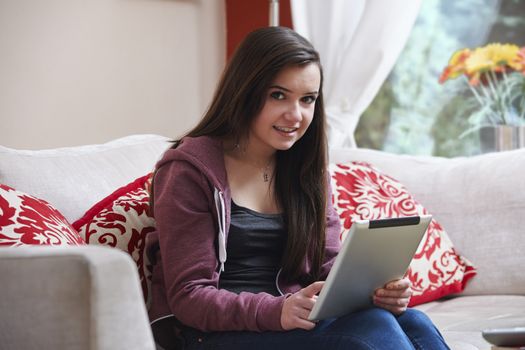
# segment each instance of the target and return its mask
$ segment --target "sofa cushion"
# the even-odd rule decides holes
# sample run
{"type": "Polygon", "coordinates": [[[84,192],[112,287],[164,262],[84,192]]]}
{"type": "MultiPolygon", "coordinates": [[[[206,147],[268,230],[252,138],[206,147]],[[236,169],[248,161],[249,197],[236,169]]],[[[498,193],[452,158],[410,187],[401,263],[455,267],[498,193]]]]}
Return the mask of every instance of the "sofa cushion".
{"type": "Polygon", "coordinates": [[[56,208],[71,222],[77,220],[93,205],[111,193],[116,189],[153,170],[155,163],[169,145],[166,137],[155,135],[132,135],[101,144],[61,148],[45,150],[18,150],[0,146],[0,182],[12,187],[43,199],[47,201],[56,208]]]}
{"type": "Polygon", "coordinates": [[[116,190],[89,209],[82,218],[73,223],[73,227],[79,232],[81,236],[88,244],[115,247],[128,253],[136,263],[145,300],[149,305],[149,289],[151,277],[151,265],[145,251],[145,239],[147,234],[154,230],[155,222],[149,211],[149,187],[151,183],[151,174],[147,174],[116,190]]]}
{"type": "MultiPolygon", "coordinates": [[[[404,186],[394,179],[384,174],[369,164],[362,162],[351,162],[343,164],[330,164],[332,184],[334,191],[334,205],[339,214],[343,228],[342,238],[346,236],[353,222],[357,220],[390,218],[429,214],[427,210],[414,199],[404,186]]],[[[420,245],[418,248],[407,272],[407,276],[412,282],[413,295],[410,304],[411,306],[437,299],[449,294],[461,292],[470,278],[475,275],[475,269],[469,261],[457,254],[452,243],[441,226],[436,220],[432,219],[420,245]]]]}
{"type": "Polygon", "coordinates": [[[487,294],[525,294],[525,278],[523,278],[523,247],[525,247],[525,234],[523,234],[523,214],[525,210],[525,147],[518,150],[492,153],[469,157],[447,158],[400,155],[365,149],[331,149],[330,162],[367,161],[401,182],[413,195],[446,229],[458,252],[473,262],[477,269],[477,274],[468,284],[463,293],[472,295],[487,294]]]}
{"type": "Polygon", "coordinates": [[[47,202],[43,200],[14,189],[6,185],[0,184],[0,246],[48,245],[80,245],[85,244],[83,240],[77,232],[69,223],[59,211],[47,202]]]}

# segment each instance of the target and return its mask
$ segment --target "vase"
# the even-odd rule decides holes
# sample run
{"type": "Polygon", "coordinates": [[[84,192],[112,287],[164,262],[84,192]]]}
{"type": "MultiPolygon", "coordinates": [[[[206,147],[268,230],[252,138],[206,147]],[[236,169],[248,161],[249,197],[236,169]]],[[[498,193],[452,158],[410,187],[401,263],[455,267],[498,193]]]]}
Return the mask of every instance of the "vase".
{"type": "Polygon", "coordinates": [[[518,137],[518,147],[516,148],[525,148],[525,126],[518,126],[518,133],[517,131],[518,137]]]}
{"type": "Polygon", "coordinates": [[[480,144],[482,153],[510,150],[525,147],[525,126],[496,125],[494,126],[488,126],[480,128],[480,144]]]}

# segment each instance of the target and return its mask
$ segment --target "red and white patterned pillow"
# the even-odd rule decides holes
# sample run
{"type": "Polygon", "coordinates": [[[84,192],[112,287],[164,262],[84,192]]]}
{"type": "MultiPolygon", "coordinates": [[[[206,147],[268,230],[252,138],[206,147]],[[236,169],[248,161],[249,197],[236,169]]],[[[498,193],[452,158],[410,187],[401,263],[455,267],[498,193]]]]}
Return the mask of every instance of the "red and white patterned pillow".
{"type": "Polygon", "coordinates": [[[77,232],[69,223],[59,211],[46,201],[35,197],[14,189],[6,185],[0,184],[0,246],[11,246],[15,247],[29,245],[83,245],[85,243],[77,232]]]}
{"type": "Polygon", "coordinates": [[[128,253],[137,264],[141,285],[146,303],[149,304],[149,288],[151,281],[151,265],[145,253],[145,239],[147,234],[154,230],[155,221],[149,213],[149,187],[151,183],[151,173],[137,179],[131,183],[116,190],[89,209],[83,217],[73,223],[73,227],[78,231],[83,239],[89,244],[103,245],[118,248],[128,253]]]}
{"type": "MultiPolygon", "coordinates": [[[[384,174],[369,164],[362,162],[351,162],[343,164],[331,164],[330,169],[334,205],[340,217],[343,230],[341,240],[345,237],[351,226],[353,221],[361,219],[377,219],[393,217],[402,217],[428,214],[427,210],[413,198],[403,185],[394,179],[384,174]]],[[[412,282],[413,294],[410,304],[412,306],[438,299],[446,295],[461,292],[464,288],[468,280],[476,274],[476,269],[468,260],[458,254],[447,234],[436,220],[432,219],[423,239],[424,244],[421,244],[413,259],[407,272],[407,276],[412,282]]]]}

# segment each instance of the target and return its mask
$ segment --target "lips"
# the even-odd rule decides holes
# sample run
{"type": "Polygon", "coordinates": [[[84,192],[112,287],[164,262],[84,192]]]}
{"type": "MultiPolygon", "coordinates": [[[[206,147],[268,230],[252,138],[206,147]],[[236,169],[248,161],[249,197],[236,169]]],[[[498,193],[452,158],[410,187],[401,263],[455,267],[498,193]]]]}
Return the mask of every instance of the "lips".
{"type": "Polygon", "coordinates": [[[294,127],[287,127],[277,126],[273,126],[273,128],[280,132],[287,133],[287,134],[292,133],[298,130],[298,128],[294,127]]]}

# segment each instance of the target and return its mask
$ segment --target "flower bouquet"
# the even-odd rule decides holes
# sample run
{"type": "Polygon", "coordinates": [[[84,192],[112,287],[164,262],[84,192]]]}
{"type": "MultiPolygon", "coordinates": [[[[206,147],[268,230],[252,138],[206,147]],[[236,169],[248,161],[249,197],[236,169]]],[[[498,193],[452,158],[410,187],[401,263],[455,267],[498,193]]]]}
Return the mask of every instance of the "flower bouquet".
{"type": "Polygon", "coordinates": [[[468,121],[473,127],[463,133],[463,135],[486,126],[505,125],[516,126],[525,125],[525,47],[520,48],[516,45],[494,43],[471,50],[467,48],[456,51],[452,56],[439,78],[439,82],[443,83],[450,79],[462,77],[473,94],[474,103],[480,108],[471,114],[468,121]]]}

